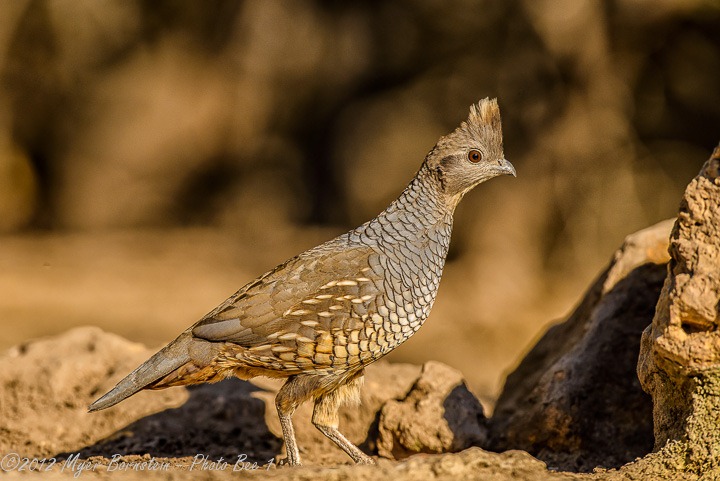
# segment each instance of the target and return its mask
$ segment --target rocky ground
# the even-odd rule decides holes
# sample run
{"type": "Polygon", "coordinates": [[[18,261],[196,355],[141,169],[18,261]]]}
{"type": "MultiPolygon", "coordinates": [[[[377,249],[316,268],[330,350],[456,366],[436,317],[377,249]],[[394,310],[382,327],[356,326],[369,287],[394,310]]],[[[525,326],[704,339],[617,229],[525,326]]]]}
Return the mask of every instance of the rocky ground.
{"type": "MultiPolygon", "coordinates": [[[[594,476],[552,473],[543,462],[522,451],[511,451],[496,455],[474,446],[458,454],[418,454],[400,462],[381,458],[378,467],[350,467],[348,458],[312,427],[310,405],[302,406],[295,418],[303,459],[310,466],[297,469],[274,467],[275,459],[282,449],[281,433],[272,402],[279,383],[263,380],[244,382],[235,380],[193,388],[141,393],[116,408],[95,414],[86,414],[86,404],[110,387],[125,373],[152,353],[149,349],[93,327],[74,329],[62,335],[18,346],[1,359],[3,392],[0,405],[4,425],[0,453],[16,453],[22,457],[59,460],[52,470],[55,475],[67,475],[86,466],[88,475],[104,477],[121,468],[115,455],[122,455],[122,461],[130,464],[151,461],[159,463],[151,475],[171,479],[176,471],[197,471],[208,477],[234,476],[232,469],[239,455],[247,455],[247,460],[266,466],[254,474],[282,479],[341,479],[351,473],[354,479],[375,479],[390,476],[406,479],[559,479],[590,478],[594,476]],[[199,455],[214,461],[223,458],[229,461],[229,467],[221,471],[219,465],[203,464],[199,455]],[[170,465],[168,472],[159,465],[170,465]],[[270,470],[264,470],[272,459],[270,470]]],[[[389,444],[379,433],[378,421],[402,405],[402,400],[420,375],[420,367],[411,365],[379,363],[369,368],[361,408],[344,409],[341,424],[349,438],[371,452],[380,444],[389,444]]],[[[438,441],[435,451],[443,451],[440,432],[444,427],[452,438],[453,422],[443,422],[443,412],[429,409],[423,423],[410,425],[410,430],[419,428],[424,442],[438,441]]],[[[428,382],[444,382],[449,368],[438,363],[432,363],[425,369],[431,373],[428,382]]],[[[484,418],[475,417],[475,434],[485,432],[484,418]]],[[[11,454],[5,454],[4,468],[13,471],[15,460],[11,454]]],[[[477,402],[463,390],[465,396],[460,404],[477,402]]],[[[379,451],[391,456],[399,451],[385,448],[379,451]]],[[[389,423],[394,433],[398,433],[397,424],[389,423]]],[[[144,478],[148,473],[133,473],[144,478]]]]}
{"type": "MultiPolygon", "coordinates": [[[[456,372],[440,363],[428,363],[423,369],[414,365],[379,363],[369,368],[361,408],[344,409],[340,423],[348,437],[369,452],[379,452],[392,458],[379,457],[378,467],[351,467],[348,458],[312,427],[310,405],[302,406],[295,418],[303,459],[309,466],[296,469],[275,466],[275,460],[282,450],[280,430],[272,402],[279,383],[263,380],[248,382],[233,380],[214,385],[141,393],[116,408],[88,415],[85,406],[151,353],[149,349],[93,327],[73,329],[62,335],[17,346],[0,360],[2,385],[0,411],[3,421],[1,446],[3,468],[17,476],[20,458],[59,460],[45,473],[46,465],[25,466],[26,470],[38,469],[43,477],[68,477],[80,472],[83,477],[106,478],[121,470],[138,479],[156,478],[173,479],[187,471],[209,479],[229,479],[240,474],[287,480],[384,479],[418,480],[435,479],[532,480],[581,479],[630,480],[645,472],[662,473],[662,469],[651,463],[589,474],[560,472],[524,451],[511,450],[498,454],[474,446],[455,454],[434,454],[458,447],[446,444],[442,440],[458,438],[485,444],[487,424],[479,411],[472,409],[480,404],[464,387],[456,372]],[[421,406],[403,432],[396,420],[415,406],[421,406]],[[454,387],[443,393],[460,392],[442,400],[429,385],[454,387]],[[450,413],[473,413],[464,426],[453,421],[450,413]],[[406,444],[419,438],[424,453],[413,454],[406,444]],[[453,411],[443,413],[438,402],[455,399],[453,411]],[[388,448],[388,437],[403,447],[388,448]],[[419,399],[409,404],[404,401],[414,393],[419,399]],[[228,461],[228,465],[213,463],[221,458],[228,461]],[[249,463],[236,464],[240,455],[249,463]]],[[[683,479],[676,477],[641,479],[683,479]]]]}

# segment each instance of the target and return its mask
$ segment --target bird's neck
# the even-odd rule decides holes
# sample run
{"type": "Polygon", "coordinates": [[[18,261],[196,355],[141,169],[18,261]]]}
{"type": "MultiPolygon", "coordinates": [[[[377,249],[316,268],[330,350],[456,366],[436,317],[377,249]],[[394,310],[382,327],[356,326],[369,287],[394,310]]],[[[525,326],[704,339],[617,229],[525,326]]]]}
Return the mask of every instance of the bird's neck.
{"type": "Polygon", "coordinates": [[[396,215],[402,220],[417,228],[418,234],[423,235],[425,230],[435,228],[441,225],[452,224],[453,214],[457,203],[443,192],[441,181],[436,174],[424,163],[416,175],[401,194],[381,215],[391,216],[396,215]]]}
{"type": "Polygon", "coordinates": [[[360,228],[364,234],[381,239],[385,242],[410,242],[424,244],[436,242],[441,242],[446,248],[452,228],[453,213],[457,203],[454,199],[450,199],[442,190],[442,186],[436,174],[424,163],[419,171],[398,198],[394,201],[378,216],[360,228]]]}

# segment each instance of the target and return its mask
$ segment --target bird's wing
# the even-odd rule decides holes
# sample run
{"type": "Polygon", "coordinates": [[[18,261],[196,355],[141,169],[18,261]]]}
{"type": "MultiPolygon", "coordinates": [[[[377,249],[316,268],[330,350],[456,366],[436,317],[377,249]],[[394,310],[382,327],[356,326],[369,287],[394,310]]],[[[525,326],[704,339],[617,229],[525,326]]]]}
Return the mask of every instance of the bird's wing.
{"type": "Polygon", "coordinates": [[[361,341],[370,342],[371,332],[366,330],[383,304],[384,278],[379,256],[372,248],[364,246],[342,249],[329,249],[306,253],[294,258],[247,285],[195,325],[192,329],[193,336],[211,341],[224,341],[243,346],[244,359],[275,369],[292,370],[311,365],[315,367],[358,364],[360,360],[361,341]]]}

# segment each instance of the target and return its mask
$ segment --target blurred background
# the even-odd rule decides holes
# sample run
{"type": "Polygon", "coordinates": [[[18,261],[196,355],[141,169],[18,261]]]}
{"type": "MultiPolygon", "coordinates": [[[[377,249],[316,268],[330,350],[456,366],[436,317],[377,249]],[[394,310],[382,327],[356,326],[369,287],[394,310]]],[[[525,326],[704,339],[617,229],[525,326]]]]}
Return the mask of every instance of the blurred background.
{"type": "Polygon", "coordinates": [[[458,209],[450,257],[433,315],[421,331],[390,358],[395,361],[441,360],[463,371],[475,393],[490,407],[505,375],[550,323],[568,313],[626,235],[675,214],[682,192],[720,139],[720,2],[713,0],[514,1],[462,0],[330,1],[1,0],[0,5],[0,302],[0,348],[88,323],[156,347],[168,341],[241,286],[288,257],[374,217],[403,189],[439,136],[452,131],[481,97],[498,97],[503,117],[506,155],[517,167],[518,178],[497,178],[468,195],[458,209]]]}

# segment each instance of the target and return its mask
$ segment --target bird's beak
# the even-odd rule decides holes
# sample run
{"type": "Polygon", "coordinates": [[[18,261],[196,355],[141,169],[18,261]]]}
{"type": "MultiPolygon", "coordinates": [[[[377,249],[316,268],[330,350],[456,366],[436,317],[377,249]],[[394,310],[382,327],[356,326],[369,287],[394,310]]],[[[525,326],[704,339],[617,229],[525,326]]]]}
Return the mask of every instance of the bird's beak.
{"type": "Polygon", "coordinates": [[[498,162],[500,171],[504,174],[511,175],[515,177],[517,176],[516,171],[513,165],[507,160],[503,158],[503,159],[498,162]]]}

